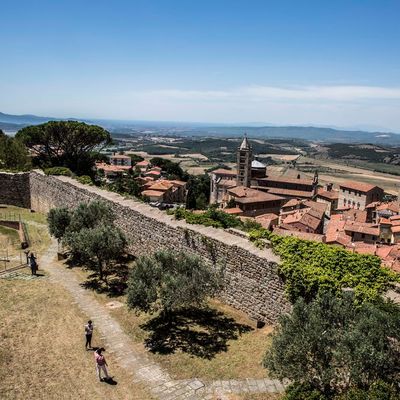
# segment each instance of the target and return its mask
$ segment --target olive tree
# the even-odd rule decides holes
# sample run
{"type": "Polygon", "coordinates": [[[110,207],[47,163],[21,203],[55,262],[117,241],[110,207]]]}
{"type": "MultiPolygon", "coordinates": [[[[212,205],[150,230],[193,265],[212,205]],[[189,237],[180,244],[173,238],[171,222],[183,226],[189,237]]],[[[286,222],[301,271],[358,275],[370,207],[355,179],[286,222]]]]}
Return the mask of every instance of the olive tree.
{"type": "Polygon", "coordinates": [[[208,265],[200,257],[181,252],[161,251],[149,256],[142,256],[138,258],[128,280],[127,303],[129,308],[144,312],[151,312],[160,311],[166,316],[170,316],[173,311],[193,307],[201,307],[208,296],[213,296],[221,287],[223,275],[223,268],[208,265]]]}
{"type": "Polygon", "coordinates": [[[272,344],[265,356],[263,363],[273,376],[302,384],[307,384],[328,396],[354,388],[368,389],[373,383],[381,380],[390,384],[400,379],[400,310],[398,306],[382,300],[374,304],[366,303],[355,305],[353,294],[346,293],[339,298],[331,294],[324,294],[311,303],[306,303],[301,297],[295,304],[291,314],[282,316],[272,338],[272,344]]]}

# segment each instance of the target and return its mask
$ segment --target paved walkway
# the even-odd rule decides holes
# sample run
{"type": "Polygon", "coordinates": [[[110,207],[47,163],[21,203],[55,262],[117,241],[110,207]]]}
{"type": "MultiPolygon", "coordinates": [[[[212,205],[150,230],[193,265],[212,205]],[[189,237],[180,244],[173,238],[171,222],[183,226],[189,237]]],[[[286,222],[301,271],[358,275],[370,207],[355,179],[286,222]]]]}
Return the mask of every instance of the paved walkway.
{"type": "Polygon", "coordinates": [[[284,391],[283,385],[278,380],[262,379],[228,380],[209,382],[204,382],[198,379],[184,380],[173,380],[168,373],[146,355],[135,351],[130,337],[124,333],[118,322],[112,318],[105,307],[100,303],[85,289],[81,287],[77,278],[66,269],[59,266],[54,262],[57,250],[57,244],[54,240],[51,245],[41,259],[39,264],[40,268],[50,272],[50,280],[60,284],[69,291],[80,309],[84,311],[87,316],[96,322],[96,328],[107,347],[107,351],[113,354],[120,365],[131,374],[135,382],[142,382],[149,388],[154,397],[163,400],[205,400],[217,398],[224,400],[227,393],[275,393],[284,391]]]}

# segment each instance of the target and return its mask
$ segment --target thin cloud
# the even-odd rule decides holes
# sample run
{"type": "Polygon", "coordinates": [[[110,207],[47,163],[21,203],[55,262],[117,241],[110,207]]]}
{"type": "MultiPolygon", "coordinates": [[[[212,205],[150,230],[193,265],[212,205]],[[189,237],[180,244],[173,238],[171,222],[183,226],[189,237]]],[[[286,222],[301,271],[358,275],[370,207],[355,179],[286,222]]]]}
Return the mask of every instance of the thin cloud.
{"type": "Polygon", "coordinates": [[[234,100],[245,99],[249,101],[263,101],[284,100],[307,101],[329,101],[349,102],[360,101],[383,100],[400,100],[400,88],[381,87],[373,86],[315,86],[293,87],[253,86],[248,86],[221,91],[207,90],[181,90],[177,89],[165,90],[156,90],[136,93],[136,96],[153,97],[175,100],[193,101],[222,100],[234,100]]]}

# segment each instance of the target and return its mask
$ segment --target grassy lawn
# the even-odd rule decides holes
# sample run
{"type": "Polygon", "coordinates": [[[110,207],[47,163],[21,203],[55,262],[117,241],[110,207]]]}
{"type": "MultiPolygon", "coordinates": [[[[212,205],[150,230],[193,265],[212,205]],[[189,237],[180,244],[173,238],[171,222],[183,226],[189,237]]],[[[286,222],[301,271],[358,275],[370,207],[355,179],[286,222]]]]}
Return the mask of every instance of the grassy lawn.
{"type": "MultiPolygon", "coordinates": [[[[0,396],[1,400],[32,399],[123,399],[146,400],[151,399],[148,393],[140,386],[133,384],[127,373],[118,366],[112,355],[105,353],[108,359],[109,371],[117,382],[116,386],[97,382],[92,352],[85,351],[84,344],[83,326],[87,319],[72,302],[70,295],[61,287],[49,282],[45,276],[31,280],[10,280],[0,279],[0,396]]],[[[98,337],[94,337],[94,344],[98,346],[102,344],[98,337]]]]}
{"type": "MultiPolygon", "coordinates": [[[[12,206],[5,207],[0,207],[0,219],[3,217],[17,219],[21,216],[21,220],[27,224],[27,229],[31,242],[31,247],[28,249],[36,253],[41,254],[46,249],[50,243],[50,238],[47,229],[46,217],[44,214],[31,212],[27,209],[20,208],[12,206]]],[[[7,233],[9,238],[13,238],[15,235],[19,244],[18,234],[15,230],[4,228],[0,227],[0,235],[7,233]]]]}
{"type": "MultiPolygon", "coordinates": [[[[93,291],[93,295],[106,306],[114,304],[120,307],[110,307],[109,312],[120,323],[124,330],[132,339],[138,351],[150,351],[151,356],[176,379],[186,379],[195,377],[206,380],[253,378],[259,378],[268,377],[268,371],[262,367],[261,362],[266,349],[270,342],[269,334],[273,329],[267,326],[261,329],[256,329],[254,321],[250,320],[245,314],[215,300],[209,301],[211,311],[203,313],[192,313],[179,317],[179,322],[168,327],[154,315],[142,314],[136,315],[134,311],[129,311],[125,305],[125,297],[110,297],[106,294],[93,291]]],[[[71,273],[77,274],[83,283],[89,273],[79,268],[72,268],[71,273]]]]}

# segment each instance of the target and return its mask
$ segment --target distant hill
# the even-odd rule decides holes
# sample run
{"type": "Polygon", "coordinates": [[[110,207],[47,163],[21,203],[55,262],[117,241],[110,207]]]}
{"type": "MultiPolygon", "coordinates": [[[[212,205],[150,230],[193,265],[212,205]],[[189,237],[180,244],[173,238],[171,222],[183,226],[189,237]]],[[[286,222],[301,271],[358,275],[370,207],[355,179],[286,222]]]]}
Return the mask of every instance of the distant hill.
{"type": "MultiPolygon", "coordinates": [[[[326,127],[282,126],[240,126],[236,124],[231,126],[222,124],[213,125],[202,123],[193,123],[150,121],[128,121],[67,118],[97,124],[107,129],[114,134],[128,134],[136,130],[136,134],[143,132],[147,129],[151,129],[153,135],[163,135],[172,133],[181,136],[208,136],[225,137],[242,136],[245,131],[250,137],[269,138],[281,138],[286,139],[290,138],[333,143],[369,143],[385,145],[400,145],[400,134],[381,132],[371,132],[360,130],[345,130],[326,127]]],[[[15,132],[24,126],[44,123],[50,120],[68,120],[64,118],[45,117],[33,115],[11,115],[0,112],[0,129],[7,131],[15,132]]]]}

